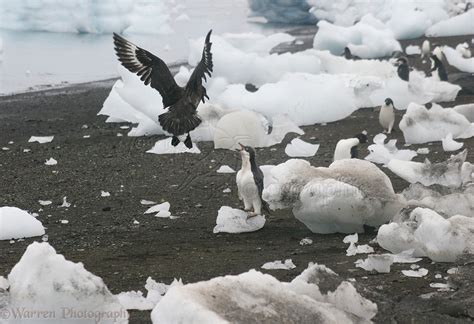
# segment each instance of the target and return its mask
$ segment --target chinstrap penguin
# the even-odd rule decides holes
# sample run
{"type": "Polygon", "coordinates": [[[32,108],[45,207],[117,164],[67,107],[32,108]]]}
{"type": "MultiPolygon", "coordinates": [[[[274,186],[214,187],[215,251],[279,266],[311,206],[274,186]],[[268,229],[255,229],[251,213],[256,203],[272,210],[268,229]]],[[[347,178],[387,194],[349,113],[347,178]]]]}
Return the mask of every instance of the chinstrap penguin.
{"type": "Polygon", "coordinates": [[[400,78],[401,79],[405,81],[409,81],[409,74],[410,70],[409,68],[407,59],[404,57],[399,57],[396,62],[398,66],[397,69],[397,73],[400,78]]]}
{"type": "Polygon", "coordinates": [[[243,200],[245,209],[248,213],[248,217],[251,217],[261,215],[262,209],[267,212],[269,212],[269,206],[262,198],[262,194],[264,187],[264,177],[263,173],[256,162],[256,154],[254,149],[249,146],[244,146],[239,143],[241,148],[236,150],[240,152],[242,163],[242,167],[237,173],[236,177],[239,199],[243,200]]]}
{"type": "Polygon", "coordinates": [[[189,79],[185,87],[181,87],[177,85],[169,69],[164,61],[146,50],[139,47],[117,34],[113,35],[116,54],[121,64],[131,72],[136,73],[145,84],[150,85],[160,93],[166,112],[158,116],[159,123],[165,131],[173,135],[172,144],[174,146],[178,145],[180,141],[180,137],[187,134],[184,144],[191,149],[193,145],[189,133],[198,126],[201,122],[196,110],[200,102],[204,102],[204,98],[208,98],[206,90],[202,84],[202,79],[206,80],[206,73],[210,78],[213,68],[210,37],[212,30],[207,34],[201,59],[189,79]]]}
{"type": "Polygon", "coordinates": [[[380,124],[383,128],[386,133],[390,134],[393,128],[395,120],[395,115],[393,102],[391,98],[386,98],[384,104],[382,104],[379,115],[379,122],[380,124]]]}
{"type": "Polygon", "coordinates": [[[354,158],[358,158],[358,153],[357,146],[367,142],[367,132],[363,130],[363,132],[354,136],[354,138],[344,139],[339,140],[336,146],[334,153],[334,161],[338,160],[354,158]]]}
{"type": "Polygon", "coordinates": [[[443,64],[436,54],[431,56],[432,61],[432,65],[431,72],[437,71],[436,72],[440,81],[448,81],[448,76],[443,64]]]}

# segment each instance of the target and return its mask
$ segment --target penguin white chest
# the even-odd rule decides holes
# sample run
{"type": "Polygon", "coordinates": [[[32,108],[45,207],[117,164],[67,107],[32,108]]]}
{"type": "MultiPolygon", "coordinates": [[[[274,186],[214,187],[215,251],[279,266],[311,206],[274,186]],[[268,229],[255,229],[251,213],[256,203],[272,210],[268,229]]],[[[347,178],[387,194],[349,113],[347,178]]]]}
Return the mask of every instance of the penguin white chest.
{"type": "Polygon", "coordinates": [[[386,131],[390,134],[392,130],[394,123],[395,119],[395,115],[394,111],[392,107],[382,106],[379,116],[379,121],[381,125],[384,129],[386,131]]]}
{"type": "Polygon", "coordinates": [[[236,179],[237,185],[240,198],[245,200],[252,201],[256,199],[259,199],[259,195],[257,186],[254,179],[253,174],[250,169],[242,169],[237,172],[236,179]]]}

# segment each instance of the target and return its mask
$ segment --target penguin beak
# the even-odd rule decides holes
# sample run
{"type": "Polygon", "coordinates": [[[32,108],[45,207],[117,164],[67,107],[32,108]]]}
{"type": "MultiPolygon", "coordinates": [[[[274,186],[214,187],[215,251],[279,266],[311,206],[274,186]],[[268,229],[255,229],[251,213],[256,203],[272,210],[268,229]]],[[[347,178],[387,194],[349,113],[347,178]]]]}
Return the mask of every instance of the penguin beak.
{"type": "Polygon", "coordinates": [[[240,152],[244,150],[245,148],[246,147],[239,142],[238,144],[240,145],[240,149],[236,149],[236,151],[240,152]]]}

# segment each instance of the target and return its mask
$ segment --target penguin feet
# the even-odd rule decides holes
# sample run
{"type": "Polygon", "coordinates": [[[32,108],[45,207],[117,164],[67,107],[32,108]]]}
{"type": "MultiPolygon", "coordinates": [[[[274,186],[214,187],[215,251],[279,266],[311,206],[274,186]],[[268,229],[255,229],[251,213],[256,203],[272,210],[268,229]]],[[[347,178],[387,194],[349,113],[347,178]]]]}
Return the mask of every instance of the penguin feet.
{"type": "Polygon", "coordinates": [[[174,136],[173,135],[171,143],[173,146],[177,146],[178,145],[180,141],[178,137],[174,136]]]}
{"type": "Polygon", "coordinates": [[[193,146],[193,144],[190,136],[188,132],[188,135],[185,141],[184,142],[185,146],[189,149],[191,149],[193,146]]]}

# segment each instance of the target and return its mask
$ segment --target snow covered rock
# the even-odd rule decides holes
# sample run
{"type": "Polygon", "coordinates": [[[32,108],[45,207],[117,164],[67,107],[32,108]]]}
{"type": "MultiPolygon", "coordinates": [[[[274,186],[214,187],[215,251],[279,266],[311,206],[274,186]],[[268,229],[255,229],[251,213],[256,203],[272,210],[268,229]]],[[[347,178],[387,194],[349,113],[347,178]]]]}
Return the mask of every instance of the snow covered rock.
{"type": "Polygon", "coordinates": [[[20,209],[15,207],[0,207],[0,240],[6,240],[23,238],[27,237],[31,237],[40,236],[46,233],[42,224],[42,223],[26,211],[20,209]]]}
{"type": "Polygon", "coordinates": [[[426,36],[432,37],[449,36],[465,35],[469,35],[473,33],[472,23],[474,20],[474,9],[470,9],[470,10],[464,13],[439,22],[435,24],[426,30],[426,36]]]}
{"type": "Polygon", "coordinates": [[[248,218],[248,213],[239,209],[235,209],[227,206],[223,206],[218,210],[218,215],[216,221],[216,225],[213,230],[214,233],[218,233],[222,232],[229,233],[238,233],[251,232],[259,230],[264,227],[265,221],[265,216],[261,215],[256,216],[248,218]]]}
{"type": "Polygon", "coordinates": [[[474,58],[464,58],[460,52],[448,46],[444,46],[443,49],[443,53],[444,53],[449,64],[457,68],[458,70],[469,73],[474,73],[474,58]]]}
{"type": "Polygon", "coordinates": [[[397,253],[414,248],[414,256],[426,256],[437,262],[451,262],[455,261],[457,257],[464,253],[474,254],[474,237],[471,235],[474,230],[474,219],[471,217],[456,215],[446,219],[431,209],[418,207],[399,216],[396,222],[381,226],[378,231],[377,240],[378,244],[385,249],[393,253],[397,253]]]}
{"type": "Polygon", "coordinates": [[[415,144],[419,144],[434,141],[440,141],[450,133],[453,135],[453,138],[457,138],[468,132],[471,127],[471,123],[462,115],[451,108],[444,108],[434,103],[429,110],[423,106],[412,103],[408,107],[407,111],[400,122],[399,126],[403,133],[406,143],[415,144]]]}
{"type": "Polygon", "coordinates": [[[393,139],[385,143],[385,139],[388,137],[384,134],[377,134],[373,140],[374,144],[373,144],[368,147],[369,155],[365,157],[365,160],[386,165],[392,159],[408,161],[412,160],[417,154],[414,150],[399,150],[396,146],[397,139],[393,139]]]}
{"type": "Polygon", "coordinates": [[[386,166],[394,173],[405,180],[411,183],[415,183],[418,182],[426,186],[437,184],[450,187],[460,187],[462,184],[470,182],[474,180],[474,165],[465,161],[467,156],[467,149],[455,155],[452,155],[449,159],[443,162],[433,163],[426,159],[424,163],[408,161],[392,160],[386,166]]]}
{"type": "Polygon", "coordinates": [[[345,47],[348,47],[353,55],[359,56],[361,58],[373,58],[389,56],[395,51],[400,51],[401,47],[392,31],[387,28],[381,21],[369,14],[352,26],[346,27],[334,25],[326,21],[320,21],[318,24],[318,31],[314,38],[313,47],[317,49],[328,50],[335,55],[339,55],[343,52],[345,47]]]}
{"type": "Polygon", "coordinates": [[[378,168],[373,164],[367,161],[355,159],[350,159],[335,161],[328,168],[320,167],[312,167],[306,160],[292,159],[275,167],[271,171],[272,182],[263,190],[263,199],[269,203],[271,208],[291,208],[296,218],[302,222],[312,231],[316,233],[330,233],[339,232],[346,233],[363,232],[363,225],[378,226],[390,220],[404,205],[404,201],[400,196],[395,194],[389,178],[378,168]]]}
{"type": "Polygon", "coordinates": [[[293,157],[309,157],[314,156],[319,148],[320,144],[312,144],[304,141],[298,138],[294,138],[285,148],[285,152],[288,156],[293,157]]]}
{"type": "Polygon", "coordinates": [[[128,313],[121,305],[116,297],[112,295],[101,279],[86,270],[82,263],[75,263],[68,261],[54,250],[48,243],[39,243],[35,242],[29,245],[21,259],[13,268],[8,276],[8,280],[10,284],[10,302],[9,307],[14,308],[39,309],[54,312],[58,318],[64,319],[69,323],[95,323],[98,319],[96,314],[106,314],[100,319],[100,323],[128,323],[128,313]],[[75,314],[80,313],[93,313],[84,319],[75,314]]]}

